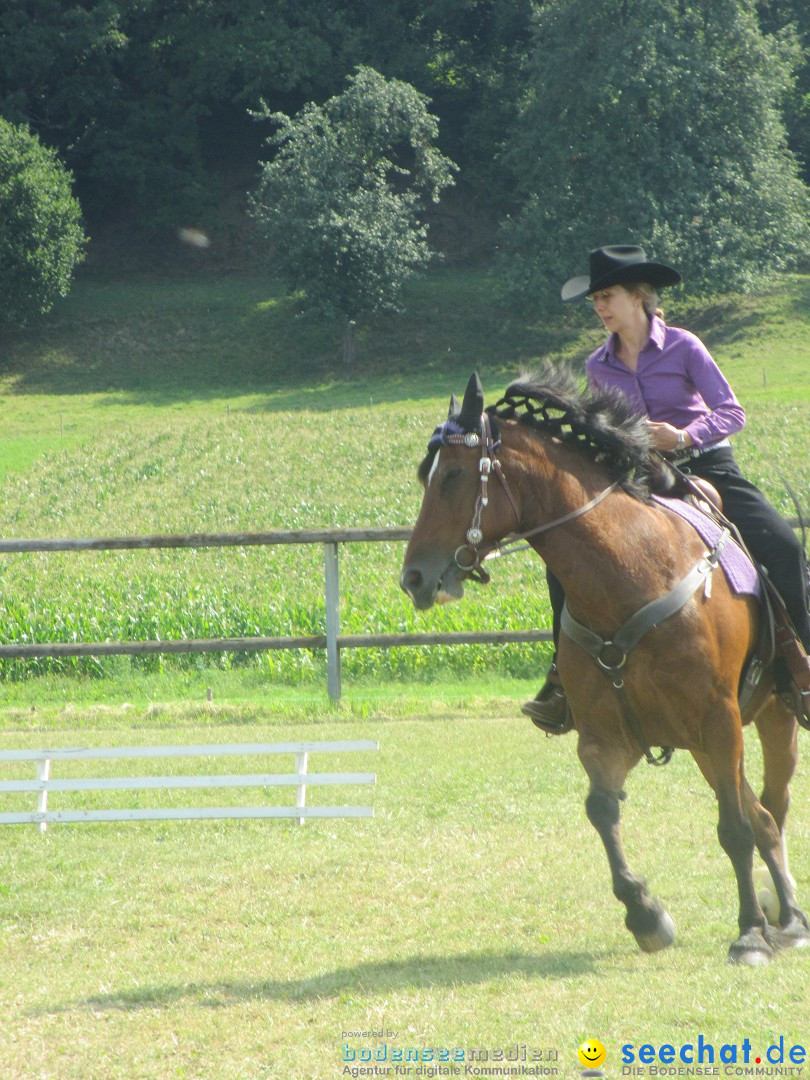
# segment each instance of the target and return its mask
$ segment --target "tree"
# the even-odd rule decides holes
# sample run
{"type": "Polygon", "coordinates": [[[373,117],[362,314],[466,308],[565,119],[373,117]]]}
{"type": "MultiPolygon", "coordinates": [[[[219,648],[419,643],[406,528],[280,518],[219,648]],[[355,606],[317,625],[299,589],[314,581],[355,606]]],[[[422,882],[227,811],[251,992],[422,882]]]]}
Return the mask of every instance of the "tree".
{"type": "Polygon", "coordinates": [[[49,311],[57,297],[67,295],[74,269],[83,257],[84,234],[80,222],[80,208],[71,191],[71,176],[58,160],[54,152],[41,145],[38,139],[21,126],[14,126],[0,119],[0,321],[15,324],[25,324],[32,316],[49,311]]]}
{"type": "Polygon", "coordinates": [[[586,251],[603,243],[641,242],[653,256],[678,265],[692,290],[705,293],[750,287],[774,272],[788,268],[805,252],[809,233],[810,202],[787,144],[779,106],[791,79],[791,53],[782,40],[762,33],[751,0],[580,0],[548,0],[538,11],[529,90],[508,151],[523,200],[523,210],[506,227],[504,267],[514,294],[557,305],[561,282],[581,267],[586,251]]]}
{"type": "Polygon", "coordinates": [[[797,59],[795,80],[788,93],[785,105],[785,119],[788,130],[789,145],[796,154],[802,166],[802,174],[805,181],[810,181],[810,7],[805,0],[758,0],[758,8],[761,25],[766,32],[781,35],[795,35],[797,42],[797,59]]]}
{"type": "Polygon", "coordinates": [[[336,53],[351,36],[339,5],[323,0],[316,3],[267,5],[263,0],[119,0],[89,0],[68,4],[55,0],[0,4],[0,114],[10,122],[27,124],[47,145],[55,147],[77,178],[83,203],[90,219],[123,212],[145,231],[173,235],[177,227],[211,219],[217,198],[216,165],[228,166],[234,146],[233,129],[252,135],[253,162],[261,139],[244,112],[262,94],[303,103],[309,94],[331,92],[351,64],[336,53]]]}
{"type": "Polygon", "coordinates": [[[261,150],[262,133],[245,112],[263,97],[273,109],[293,113],[309,100],[322,101],[344,89],[346,76],[360,61],[431,96],[433,113],[441,117],[445,153],[464,164],[467,184],[492,193],[491,142],[511,116],[526,46],[532,0],[438,0],[430,4],[401,0],[308,1],[252,0],[93,0],[69,3],[58,0],[12,0],[0,6],[0,114],[10,122],[27,124],[73,170],[88,221],[125,213],[131,224],[172,235],[179,224],[215,224],[214,206],[221,197],[220,184],[247,186],[246,177],[261,150]]]}
{"type": "Polygon", "coordinates": [[[309,104],[293,117],[265,110],[260,115],[275,122],[279,129],[267,141],[278,149],[274,158],[262,167],[260,184],[251,201],[252,214],[271,245],[274,266],[292,291],[303,290],[310,311],[339,315],[348,331],[344,359],[353,357],[353,324],[360,316],[382,309],[396,309],[404,283],[431,260],[426,226],[419,218],[423,197],[438,201],[440,192],[451,183],[454,166],[435,146],[439,126],[428,110],[428,100],[407,83],[384,79],[378,72],[361,66],[349,80],[349,89],[320,105],[309,104]]]}

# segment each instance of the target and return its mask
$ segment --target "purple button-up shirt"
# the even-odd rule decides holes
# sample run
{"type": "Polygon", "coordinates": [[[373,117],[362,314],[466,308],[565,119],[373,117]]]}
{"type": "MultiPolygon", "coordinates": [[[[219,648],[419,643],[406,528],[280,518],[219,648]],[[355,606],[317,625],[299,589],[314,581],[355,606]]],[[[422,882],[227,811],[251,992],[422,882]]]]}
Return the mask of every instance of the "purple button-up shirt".
{"type": "Polygon", "coordinates": [[[742,429],[745,423],[745,413],[719,368],[700,339],[688,331],[668,326],[655,315],[651,321],[649,338],[639,353],[637,370],[633,373],[616,355],[617,340],[615,333],[587,359],[586,368],[589,381],[595,388],[616,388],[627,397],[640,415],[647,415],[652,421],[669,423],[688,432],[697,447],[705,448],[742,429]]]}

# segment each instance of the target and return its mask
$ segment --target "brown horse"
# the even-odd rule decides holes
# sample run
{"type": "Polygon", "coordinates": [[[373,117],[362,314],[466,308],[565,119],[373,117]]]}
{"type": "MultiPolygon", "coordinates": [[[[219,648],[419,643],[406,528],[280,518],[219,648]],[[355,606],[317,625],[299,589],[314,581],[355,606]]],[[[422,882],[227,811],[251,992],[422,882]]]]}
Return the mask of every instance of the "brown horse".
{"type": "Polygon", "coordinates": [[[658,951],[673,942],[674,927],[669,914],[628,866],[620,842],[619,807],[627,774],[653,746],[689,750],[716,795],[719,809],[718,838],[733,866],[739,893],[739,936],[729,949],[730,962],[765,964],[780,946],[810,944],[808,921],[798,906],[784,856],[784,828],[789,799],[788,786],[797,762],[797,721],[775,691],[770,669],[761,676],[743,720],[737,693],[758,634],[759,604],[752,596],[734,595],[723,573],[707,571],[713,586],[691,589],[676,611],[661,613],[640,630],[640,639],[625,653],[609,640],[640,610],[670,593],[690,574],[706,572],[707,547],[690,524],[651,499],[653,467],[645,425],[616,397],[579,394],[571,375],[550,366],[539,376],[512,383],[502,401],[484,411],[479,378],[472,376],[460,411],[454,397],[448,422],[437,428],[418,472],[424,486],[423,504],[405,555],[400,582],[419,610],[462,595],[464,579],[488,580],[481,561],[508,536],[525,538],[564,586],[570,617],[603,646],[589,653],[564,632],[560,636],[557,661],[578,736],[578,755],[590,782],[585,811],[605,844],[615,896],[626,906],[626,924],[644,951],[658,951]],[[764,788],[758,800],[743,772],[743,724],[755,722],[764,755],[764,788]],[[779,927],[769,926],[758,900],[752,869],[755,844],[771,874],[780,907],[779,927]]]}

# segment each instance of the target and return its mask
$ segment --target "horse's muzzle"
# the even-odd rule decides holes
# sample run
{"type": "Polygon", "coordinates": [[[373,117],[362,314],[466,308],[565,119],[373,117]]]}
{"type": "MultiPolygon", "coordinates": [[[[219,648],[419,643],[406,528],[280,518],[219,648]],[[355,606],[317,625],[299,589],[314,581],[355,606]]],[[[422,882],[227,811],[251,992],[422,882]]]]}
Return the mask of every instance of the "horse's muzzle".
{"type": "Polygon", "coordinates": [[[438,576],[434,570],[421,569],[415,564],[405,565],[400,576],[400,586],[411,598],[417,610],[428,610],[435,603],[444,603],[463,597],[463,580],[464,573],[452,562],[438,576]]]}

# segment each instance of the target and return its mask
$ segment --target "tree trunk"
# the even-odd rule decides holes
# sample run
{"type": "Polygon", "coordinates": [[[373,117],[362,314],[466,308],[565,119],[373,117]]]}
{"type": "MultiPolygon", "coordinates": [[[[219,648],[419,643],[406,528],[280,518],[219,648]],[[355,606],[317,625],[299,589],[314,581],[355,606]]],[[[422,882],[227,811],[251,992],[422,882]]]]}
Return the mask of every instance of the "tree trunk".
{"type": "Polygon", "coordinates": [[[344,364],[351,365],[355,363],[357,355],[357,351],[355,330],[356,324],[354,320],[348,319],[345,324],[342,337],[342,360],[344,364]]]}

